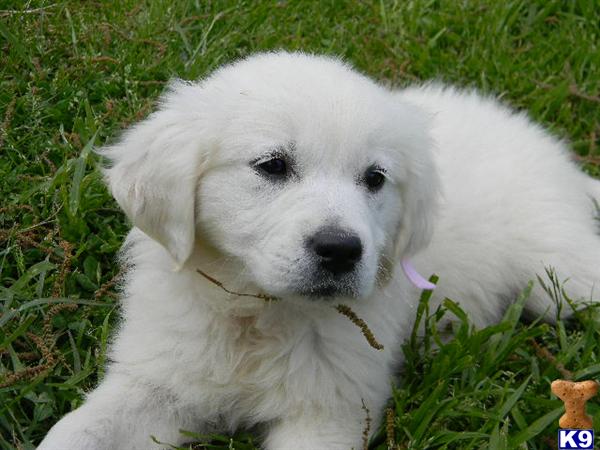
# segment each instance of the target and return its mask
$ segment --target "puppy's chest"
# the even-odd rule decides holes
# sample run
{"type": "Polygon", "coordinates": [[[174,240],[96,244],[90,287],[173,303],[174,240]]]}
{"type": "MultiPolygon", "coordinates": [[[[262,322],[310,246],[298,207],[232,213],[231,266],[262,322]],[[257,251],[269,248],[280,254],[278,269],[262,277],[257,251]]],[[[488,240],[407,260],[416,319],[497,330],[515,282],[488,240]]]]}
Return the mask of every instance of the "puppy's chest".
{"type": "Polygon", "coordinates": [[[238,390],[241,395],[244,391],[259,392],[262,387],[267,385],[266,379],[272,380],[284,375],[289,355],[291,335],[281,324],[273,323],[266,327],[257,327],[257,317],[242,317],[231,319],[219,325],[217,330],[212,330],[207,339],[207,347],[211,349],[215,357],[211,365],[205,365],[198,382],[211,384],[215,389],[238,390]]]}
{"type": "Polygon", "coordinates": [[[289,340],[289,334],[280,326],[274,325],[266,330],[257,328],[255,318],[237,318],[226,324],[222,324],[217,333],[208,336],[207,350],[199,354],[199,370],[187,371],[189,380],[188,389],[193,387],[194,394],[200,403],[207,402],[211,410],[224,417],[238,417],[234,420],[245,422],[260,412],[268,415],[261,418],[262,421],[271,419],[270,415],[278,413],[262,405],[283,403],[289,380],[289,361],[293,350],[289,340]]]}

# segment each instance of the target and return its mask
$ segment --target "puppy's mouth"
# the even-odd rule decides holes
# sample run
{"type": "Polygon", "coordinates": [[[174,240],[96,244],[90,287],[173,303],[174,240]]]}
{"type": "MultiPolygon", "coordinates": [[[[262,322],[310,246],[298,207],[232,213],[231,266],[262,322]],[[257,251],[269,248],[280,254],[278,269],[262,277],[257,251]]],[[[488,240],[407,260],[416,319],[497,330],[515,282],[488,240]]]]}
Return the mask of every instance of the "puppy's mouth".
{"type": "Polygon", "coordinates": [[[354,298],[361,296],[360,280],[358,268],[348,272],[340,273],[331,273],[320,268],[312,268],[308,273],[304,272],[303,276],[290,286],[293,294],[301,296],[311,300],[315,300],[319,298],[329,299],[342,297],[347,298],[349,297],[354,298]]]}
{"type": "Polygon", "coordinates": [[[327,282],[322,282],[316,283],[309,284],[297,290],[298,294],[312,299],[321,298],[348,297],[356,297],[356,292],[353,283],[327,282]]]}
{"type": "Polygon", "coordinates": [[[310,297],[334,297],[339,291],[338,287],[331,285],[325,285],[323,286],[319,286],[309,290],[302,294],[310,297]]]}

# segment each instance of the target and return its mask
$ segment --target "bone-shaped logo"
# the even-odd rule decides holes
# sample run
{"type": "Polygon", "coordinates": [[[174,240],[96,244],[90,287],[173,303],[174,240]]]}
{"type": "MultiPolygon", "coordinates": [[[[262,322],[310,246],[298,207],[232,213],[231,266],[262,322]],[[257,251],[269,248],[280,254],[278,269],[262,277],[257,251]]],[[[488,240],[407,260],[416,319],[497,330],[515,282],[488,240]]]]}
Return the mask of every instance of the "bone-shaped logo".
{"type": "Polygon", "coordinates": [[[575,382],[563,380],[554,380],[551,385],[552,392],[564,402],[566,412],[559,420],[559,425],[561,428],[576,429],[592,429],[592,418],[586,414],[585,407],[586,401],[595,395],[598,390],[598,382],[590,380],[579,382],[575,382]]]}

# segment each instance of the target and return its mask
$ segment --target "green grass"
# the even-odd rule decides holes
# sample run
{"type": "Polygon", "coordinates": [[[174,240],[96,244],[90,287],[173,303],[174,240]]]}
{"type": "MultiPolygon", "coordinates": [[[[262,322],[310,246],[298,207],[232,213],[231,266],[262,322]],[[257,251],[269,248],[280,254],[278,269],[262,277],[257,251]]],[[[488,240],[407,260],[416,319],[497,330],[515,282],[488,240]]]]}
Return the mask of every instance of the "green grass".
{"type": "MultiPolygon", "coordinates": [[[[254,51],[281,48],[342,55],[370,76],[398,85],[434,78],[496,94],[516,107],[524,109],[553,132],[568,139],[586,171],[600,176],[598,141],[600,113],[600,11],[595,0],[569,1],[317,1],[258,2],[254,1],[33,1],[21,2],[0,0],[0,272],[0,448],[33,449],[52,424],[66,412],[81,404],[82,396],[102,375],[107,340],[118,313],[114,287],[115,255],[129,226],[101,182],[97,159],[89,150],[112,139],[120,130],[149,114],[166,81],[175,76],[189,79],[201,77],[221,64],[254,51]]],[[[580,314],[569,324],[524,323],[518,320],[522,303],[517,301],[500,325],[475,331],[453,302],[445,302],[446,314],[458,316],[452,338],[441,341],[434,327],[442,312],[426,312],[424,299],[422,318],[430,323],[426,339],[406,343],[406,375],[395,388],[389,427],[399,448],[531,448],[553,448],[560,402],[550,395],[549,382],[567,371],[576,379],[597,377],[600,372],[600,326],[593,310],[580,314]]],[[[214,448],[252,448],[252,436],[241,436],[231,444],[228,437],[213,437],[214,448]]],[[[382,431],[373,439],[372,448],[386,449],[386,433],[382,431]]],[[[590,401],[589,410],[600,424],[600,402],[590,401]]]]}

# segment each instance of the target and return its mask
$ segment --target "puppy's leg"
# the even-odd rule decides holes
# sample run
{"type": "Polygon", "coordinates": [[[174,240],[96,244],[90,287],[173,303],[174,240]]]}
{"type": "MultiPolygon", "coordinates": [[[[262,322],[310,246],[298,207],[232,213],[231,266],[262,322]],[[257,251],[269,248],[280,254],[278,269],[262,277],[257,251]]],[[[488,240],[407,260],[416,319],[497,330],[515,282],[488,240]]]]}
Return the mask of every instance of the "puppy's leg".
{"type": "MultiPolygon", "coordinates": [[[[364,412],[361,418],[353,413],[341,412],[335,419],[327,418],[321,418],[317,415],[312,416],[307,414],[299,417],[284,419],[275,425],[270,431],[265,441],[264,446],[266,450],[345,450],[362,448],[362,433],[366,426],[364,412]]],[[[371,428],[375,426],[373,421],[371,428]]],[[[360,406],[357,408],[361,411],[360,406]]]]}
{"type": "Polygon", "coordinates": [[[63,417],[50,431],[37,450],[146,450],[163,448],[152,441],[152,435],[162,442],[177,445],[183,442],[178,429],[190,429],[192,425],[192,414],[171,395],[159,389],[128,376],[110,373],[97,389],[90,394],[86,402],[79,408],[63,417]]]}
{"type": "MultiPolygon", "coordinates": [[[[549,250],[545,255],[539,255],[540,260],[545,257],[543,263],[538,262],[536,272],[546,285],[551,285],[550,279],[545,275],[545,270],[550,269],[555,272],[555,277],[568,297],[577,302],[600,301],[600,235],[592,230],[571,235],[570,243],[562,248],[558,246],[548,246],[549,250]],[[551,259],[546,255],[552,254],[551,259]]],[[[531,297],[527,303],[526,307],[536,315],[544,314],[548,320],[553,320],[556,316],[556,305],[548,301],[549,295],[541,288],[540,283],[536,283],[531,297]]],[[[564,304],[561,313],[563,319],[571,314],[571,308],[564,304]]],[[[531,261],[532,265],[537,261],[531,261]]]]}

